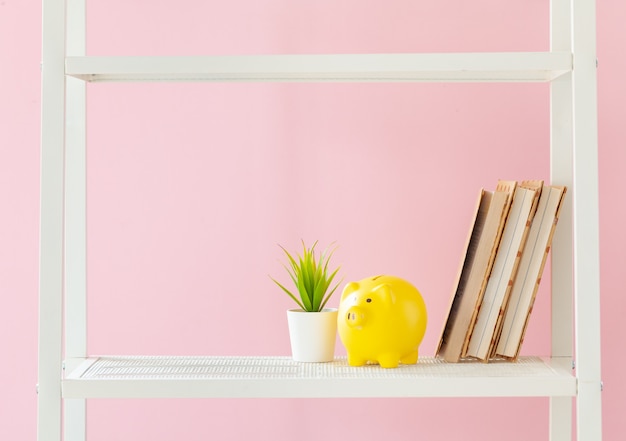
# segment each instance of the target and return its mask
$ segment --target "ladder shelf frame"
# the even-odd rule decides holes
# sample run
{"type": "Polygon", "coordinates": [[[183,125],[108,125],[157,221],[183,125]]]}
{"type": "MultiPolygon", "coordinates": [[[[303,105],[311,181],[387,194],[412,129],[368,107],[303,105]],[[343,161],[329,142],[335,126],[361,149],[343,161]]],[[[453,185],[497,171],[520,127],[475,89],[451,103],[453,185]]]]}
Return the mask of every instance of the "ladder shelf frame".
{"type": "MultiPolygon", "coordinates": [[[[132,398],[128,384],[139,387],[135,397],[160,396],[244,397],[297,396],[301,397],[396,396],[546,396],[550,398],[550,440],[556,441],[572,440],[573,397],[577,407],[576,431],[579,441],[596,441],[602,438],[601,407],[599,250],[595,4],[594,0],[551,0],[551,46],[548,52],[517,53],[289,55],[216,57],[85,57],[85,0],[43,0],[41,156],[38,418],[39,441],[78,441],[86,439],[85,399],[107,396],[132,398]],[[457,372],[446,378],[445,367],[434,366],[434,377],[425,377],[418,371],[396,380],[391,374],[375,381],[340,377],[234,378],[248,388],[245,392],[232,387],[233,379],[208,376],[191,379],[158,377],[136,379],[83,378],[89,369],[108,358],[90,358],[87,353],[86,280],[86,85],[90,81],[379,81],[550,82],[551,182],[570,187],[572,196],[566,199],[552,249],[552,356],[547,359],[524,360],[539,370],[528,377],[513,373],[495,374],[486,370],[466,378],[457,372]],[[285,389],[283,384],[297,385],[293,395],[269,391],[285,389]],[[572,373],[573,347],[577,357],[576,373],[572,373]],[[463,389],[455,394],[443,380],[463,389]],[[511,386],[520,380],[524,388],[511,386]]],[[[173,363],[189,361],[190,357],[178,357],[173,363]]],[[[280,362],[280,357],[272,357],[270,363],[280,362]]],[[[340,359],[332,369],[342,367],[340,359]]]]}

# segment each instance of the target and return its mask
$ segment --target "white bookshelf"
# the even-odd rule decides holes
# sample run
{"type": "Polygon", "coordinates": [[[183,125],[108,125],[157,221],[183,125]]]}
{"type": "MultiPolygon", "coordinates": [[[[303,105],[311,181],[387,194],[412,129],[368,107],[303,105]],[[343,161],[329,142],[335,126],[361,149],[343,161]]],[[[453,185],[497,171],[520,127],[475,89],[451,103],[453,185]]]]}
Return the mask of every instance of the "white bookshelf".
{"type": "Polygon", "coordinates": [[[550,440],[572,440],[572,403],[577,405],[576,433],[579,441],[601,440],[601,414],[597,143],[595,27],[595,5],[593,0],[551,0],[551,49],[544,52],[476,53],[283,55],[168,57],[85,57],[84,0],[43,0],[42,119],[38,440],[85,440],[85,400],[102,398],[203,397],[207,398],[418,397],[550,397],[550,440]],[[327,364],[299,364],[286,357],[199,357],[93,356],[86,352],[86,251],[85,83],[107,81],[270,81],[397,82],[420,81],[457,82],[549,82],[551,99],[551,181],[570,189],[552,246],[552,355],[548,358],[524,357],[517,363],[447,363],[423,356],[417,365],[388,370],[375,366],[351,369],[342,358],[327,364]],[[576,370],[571,369],[576,352],[576,370]]]}

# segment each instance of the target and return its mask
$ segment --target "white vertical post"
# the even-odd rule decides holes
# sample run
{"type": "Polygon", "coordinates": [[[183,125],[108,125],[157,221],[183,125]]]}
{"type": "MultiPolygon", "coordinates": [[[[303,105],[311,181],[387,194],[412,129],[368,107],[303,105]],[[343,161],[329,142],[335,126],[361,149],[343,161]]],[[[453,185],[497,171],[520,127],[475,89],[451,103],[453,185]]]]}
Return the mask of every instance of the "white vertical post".
{"type": "Polygon", "coordinates": [[[576,347],[578,386],[577,413],[578,441],[599,441],[602,436],[601,411],[600,308],[599,256],[598,148],[597,125],[597,100],[596,13],[594,0],[572,0],[572,42],[574,58],[573,80],[573,112],[574,132],[573,155],[574,183],[573,199],[574,209],[574,253],[576,312],[576,347]]]}
{"type": "MultiPolygon", "coordinates": [[[[551,183],[555,185],[566,185],[568,190],[561,212],[558,227],[555,231],[551,256],[552,279],[551,292],[552,336],[551,345],[552,356],[562,359],[563,363],[571,365],[573,346],[573,276],[572,219],[572,207],[571,198],[573,182],[572,154],[573,134],[572,99],[572,75],[567,73],[552,82],[550,88],[550,107],[551,183]]],[[[550,7],[551,50],[571,52],[571,7],[570,0],[551,0],[550,7]]],[[[572,397],[550,397],[550,441],[564,441],[572,439],[572,397]]]]}
{"type": "MultiPolygon", "coordinates": [[[[565,185],[568,189],[560,214],[559,224],[555,232],[551,254],[552,277],[551,282],[552,302],[551,306],[552,336],[551,345],[552,357],[561,359],[563,364],[572,366],[573,336],[574,329],[573,320],[574,311],[573,304],[573,256],[572,195],[573,191],[572,164],[572,122],[571,75],[567,74],[551,83],[551,126],[552,130],[551,149],[552,156],[551,165],[551,182],[555,185],[565,185]]],[[[572,416],[572,398],[552,398],[550,405],[551,416],[550,421],[551,441],[571,440],[572,416]]]]}
{"type": "MultiPolygon", "coordinates": [[[[65,242],[66,294],[66,354],[69,359],[86,356],[86,188],[86,98],[85,82],[68,76],[66,83],[66,153],[65,176],[66,181],[65,198],[65,242]]],[[[84,12],[85,8],[84,0],[68,0],[67,23],[67,56],[81,56],[85,54],[84,12]]]]}
{"type": "MultiPolygon", "coordinates": [[[[72,369],[77,365],[74,361],[87,356],[87,320],[86,316],[87,300],[86,236],[87,232],[86,221],[86,89],[85,82],[69,77],[66,81],[66,111],[65,216],[65,336],[66,369],[72,369]]],[[[66,0],[67,12],[66,51],[68,56],[85,56],[85,0],[66,0]]],[[[86,403],[84,399],[64,400],[64,423],[65,441],[84,441],[86,434],[86,403]]]]}
{"type": "Polygon", "coordinates": [[[62,411],[61,400],[63,312],[63,232],[64,162],[64,115],[65,85],[64,65],[65,47],[65,6],[63,0],[43,0],[42,7],[42,86],[40,198],[40,247],[38,380],[38,406],[37,435],[39,441],[56,441],[61,439],[61,423],[62,411]]]}

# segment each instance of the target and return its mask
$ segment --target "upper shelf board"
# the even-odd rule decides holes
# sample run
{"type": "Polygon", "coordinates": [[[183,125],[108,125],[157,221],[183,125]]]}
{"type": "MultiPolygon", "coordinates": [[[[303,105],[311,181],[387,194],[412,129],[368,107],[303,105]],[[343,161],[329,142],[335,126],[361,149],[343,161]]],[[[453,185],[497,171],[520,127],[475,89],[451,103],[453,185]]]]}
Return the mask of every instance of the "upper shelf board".
{"type": "Polygon", "coordinates": [[[421,82],[425,81],[448,82],[541,82],[550,81],[572,70],[572,55],[567,52],[509,52],[505,53],[448,53],[392,54],[268,55],[152,57],[67,57],[66,62],[66,74],[87,81],[198,81],[289,82],[293,81],[308,82],[421,82]]]}

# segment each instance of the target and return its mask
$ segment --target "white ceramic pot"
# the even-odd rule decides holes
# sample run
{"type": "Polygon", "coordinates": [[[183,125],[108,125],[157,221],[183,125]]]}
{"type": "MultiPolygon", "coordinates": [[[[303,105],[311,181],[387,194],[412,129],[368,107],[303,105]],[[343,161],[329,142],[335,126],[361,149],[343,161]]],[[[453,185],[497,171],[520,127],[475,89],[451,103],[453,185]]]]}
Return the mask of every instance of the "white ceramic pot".
{"type": "Polygon", "coordinates": [[[328,308],[318,312],[306,312],[300,309],[287,310],[288,323],[293,360],[300,362],[328,362],[334,360],[334,354],[337,329],[337,316],[338,310],[335,308],[328,308]]]}

